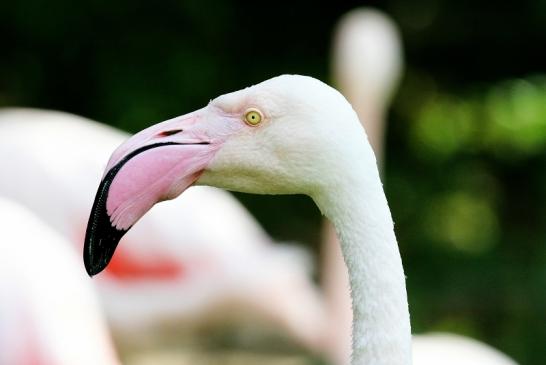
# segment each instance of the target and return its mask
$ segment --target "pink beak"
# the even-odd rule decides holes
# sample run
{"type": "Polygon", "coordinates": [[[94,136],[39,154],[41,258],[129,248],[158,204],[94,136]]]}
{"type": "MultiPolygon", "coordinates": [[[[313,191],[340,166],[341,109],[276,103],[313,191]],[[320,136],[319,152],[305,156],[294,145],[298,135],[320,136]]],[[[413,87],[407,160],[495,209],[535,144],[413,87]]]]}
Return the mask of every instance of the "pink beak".
{"type": "Polygon", "coordinates": [[[240,129],[243,125],[239,119],[218,113],[216,109],[207,107],[192,113],[157,124],[138,133],[125,142],[113,153],[97,192],[87,227],[84,248],[84,264],[89,275],[94,275],[102,271],[108,264],[121,238],[153,205],[160,201],[172,199],[179,195],[197,180],[228,136],[240,129]]]}

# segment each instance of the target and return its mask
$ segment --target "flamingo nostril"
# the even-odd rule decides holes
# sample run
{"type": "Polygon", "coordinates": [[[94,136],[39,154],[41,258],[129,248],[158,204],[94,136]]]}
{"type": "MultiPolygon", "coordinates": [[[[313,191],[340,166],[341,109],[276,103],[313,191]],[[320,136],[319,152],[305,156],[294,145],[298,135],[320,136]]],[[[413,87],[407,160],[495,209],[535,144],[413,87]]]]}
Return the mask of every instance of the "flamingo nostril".
{"type": "Polygon", "coordinates": [[[175,130],[170,130],[161,132],[157,134],[157,137],[167,137],[184,131],[181,129],[173,129],[175,130]]]}

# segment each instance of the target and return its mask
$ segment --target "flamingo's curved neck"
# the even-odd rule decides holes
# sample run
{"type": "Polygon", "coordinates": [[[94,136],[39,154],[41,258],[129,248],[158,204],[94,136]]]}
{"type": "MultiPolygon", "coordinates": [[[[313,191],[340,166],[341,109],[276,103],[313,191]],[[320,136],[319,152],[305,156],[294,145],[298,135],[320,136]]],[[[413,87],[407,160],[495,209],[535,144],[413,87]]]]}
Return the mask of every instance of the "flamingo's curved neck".
{"type": "Polygon", "coordinates": [[[395,235],[391,216],[370,145],[362,142],[363,153],[359,156],[369,156],[358,161],[350,162],[351,166],[342,166],[343,179],[337,179],[335,188],[331,186],[312,197],[321,210],[332,222],[340,239],[344,258],[349,272],[353,310],[353,342],[352,365],[386,364],[390,365],[411,365],[411,335],[404,273],[395,235]]]}

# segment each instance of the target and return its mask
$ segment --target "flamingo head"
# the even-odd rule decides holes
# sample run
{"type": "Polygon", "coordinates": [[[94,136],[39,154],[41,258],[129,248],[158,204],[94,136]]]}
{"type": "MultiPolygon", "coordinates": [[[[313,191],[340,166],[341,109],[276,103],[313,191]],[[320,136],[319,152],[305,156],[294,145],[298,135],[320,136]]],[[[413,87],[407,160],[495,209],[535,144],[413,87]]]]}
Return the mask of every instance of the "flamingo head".
{"type": "Polygon", "coordinates": [[[103,270],[110,260],[121,237],[157,202],[175,198],[192,184],[210,185],[230,190],[263,194],[306,194],[312,196],[329,187],[342,176],[341,162],[362,158],[363,152],[350,146],[360,145],[353,140],[365,138],[365,134],[354,112],[344,97],[334,89],[313,78],[294,75],[283,75],[242,90],[220,96],[200,110],[154,125],[138,133],[122,144],[111,156],[98,190],[87,227],[84,251],[84,260],[88,274],[93,275],[103,270]]]}

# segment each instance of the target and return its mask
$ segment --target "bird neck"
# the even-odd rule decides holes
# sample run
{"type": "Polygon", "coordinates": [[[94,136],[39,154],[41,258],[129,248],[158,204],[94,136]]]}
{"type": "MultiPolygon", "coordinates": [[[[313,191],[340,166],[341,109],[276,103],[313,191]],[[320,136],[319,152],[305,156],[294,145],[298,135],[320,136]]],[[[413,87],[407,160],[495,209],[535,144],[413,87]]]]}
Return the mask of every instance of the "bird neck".
{"type": "Polygon", "coordinates": [[[353,326],[352,365],[382,364],[397,365],[411,365],[411,334],[404,273],[395,235],[391,215],[381,183],[371,148],[367,144],[365,154],[370,157],[343,168],[343,179],[336,180],[335,188],[330,187],[312,197],[320,209],[333,223],[340,241],[344,259],[349,271],[353,316],[353,326]]]}

